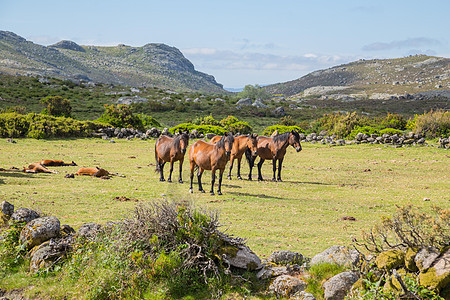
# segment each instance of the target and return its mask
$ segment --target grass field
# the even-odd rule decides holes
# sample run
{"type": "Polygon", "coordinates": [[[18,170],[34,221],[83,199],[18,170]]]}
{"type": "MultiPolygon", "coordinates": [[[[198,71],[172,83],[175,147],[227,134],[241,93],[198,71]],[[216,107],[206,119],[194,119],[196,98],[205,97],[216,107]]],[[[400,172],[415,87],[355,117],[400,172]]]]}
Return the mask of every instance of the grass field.
{"type": "MultiPolygon", "coordinates": [[[[378,222],[381,216],[392,215],[396,205],[412,204],[427,210],[436,205],[445,208],[450,208],[450,153],[446,150],[430,147],[395,148],[381,145],[357,145],[338,147],[305,143],[300,154],[290,147],[285,159],[282,174],[283,182],[237,180],[224,178],[222,190],[224,196],[212,196],[199,193],[195,185],[193,194],[188,194],[189,182],[188,161],[184,162],[183,184],[176,183],[178,162],[174,171],[174,183],[159,182],[154,160],[154,141],[132,141],[118,140],[114,143],[98,139],[44,140],[20,139],[14,144],[2,139],[0,143],[0,167],[6,169],[13,166],[21,169],[29,163],[47,159],[73,160],[80,166],[100,166],[111,172],[122,174],[127,177],[114,177],[109,180],[87,177],[63,178],[66,173],[75,173],[79,167],[53,167],[59,174],[27,174],[19,172],[0,172],[0,201],[6,200],[18,207],[34,208],[58,217],[62,224],[68,224],[76,228],[88,221],[101,223],[126,217],[138,203],[164,199],[180,199],[192,201],[199,207],[220,211],[220,219],[228,233],[246,238],[250,247],[263,259],[276,250],[293,250],[310,257],[334,244],[350,244],[352,236],[359,237],[362,230],[378,222]],[[139,200],[122,202],[113,199],[119,195],[139,200]],[[356,221],[340,221],[343,216],[355,217],[356,221]]],[[[272,177],[272,163],[266,162],[263,167],[263,175],[267,180],[272,177]]],[[[203,179],[205,190],[210,190],[210,172],[205,172],[203,179]]],[[[248,165],[244,162],[242,172],[245,178],[248,173],[248,165]]],[[[256,168],[253,173],[256,180],[256,168]]]]}

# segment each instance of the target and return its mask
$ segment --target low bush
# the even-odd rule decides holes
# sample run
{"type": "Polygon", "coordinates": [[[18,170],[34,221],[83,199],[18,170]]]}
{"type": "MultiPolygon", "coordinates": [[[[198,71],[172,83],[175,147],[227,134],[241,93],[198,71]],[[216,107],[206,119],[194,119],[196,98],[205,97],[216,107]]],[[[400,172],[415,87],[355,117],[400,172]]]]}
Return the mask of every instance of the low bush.
{"type": "Polygon", "coordinates": [[[213,133],[217,135],[223,135],[227,133],[226,129],[220,126],[206,125],[195,125],[191,123],[182,123],[174,127],[170,128],[169,132],[173,134],[180,131],[187,131],[192,132],[195,128],[200,134],[213,133]]]}
{"type": "Polygon", "coordinates": [[[105,111],[97,121],[101,123],[115,127],[121,128],[125,128],[129,127],[141,130],[144,130],[144,125],[142,121],[138,116],[134,115],[131,109],[128,105],[118,104],[119,105],[110,104],[112,105],[105,104],[105,111]]]}
{"type": "Polygon", "coordinates": [[[355,126],[354,128],[346,138],[349,139],[354,139],[358,133],[361,133],[366,134],[370,136],[372,134],[379,134],[379,132],[377,129],[370,126],[355,126]]]}
{"type": "Polygon", "coordinates": [[[290,131],[296,131],[300,133],[306,133],[300,127],[296,126],[275,125],[274,125],[265,128],[263,135],[269,136],[273,134],[273,132],[278,131],[279,134],[290,131]]]}
{"type": "Polygon", "coordinates": [[[398,129],[390,128],[386,128],[379,131],[380,136],[381,135],[386,134],[392,135],[396,134],[400,136],[403,135],[403,131],[398,129]]]}
{"type": "Polygon", "coordinates": [[[416,116],[408,121],[407,128],[410,130],[427,137],[427,138],[446,137],[450,137],[450,111],[438,110],[434,111],[432,110],[428,112],[421,115],[414,115],[416,116]]]}
{"type": "Polygon", "coordinates": [[[149,129],[155,127],[161,127],[160,123],[154,118],[148,115],[144,114],[138,114],[137,116],[141,121],[144,128],[145,129],[149,129]]]}

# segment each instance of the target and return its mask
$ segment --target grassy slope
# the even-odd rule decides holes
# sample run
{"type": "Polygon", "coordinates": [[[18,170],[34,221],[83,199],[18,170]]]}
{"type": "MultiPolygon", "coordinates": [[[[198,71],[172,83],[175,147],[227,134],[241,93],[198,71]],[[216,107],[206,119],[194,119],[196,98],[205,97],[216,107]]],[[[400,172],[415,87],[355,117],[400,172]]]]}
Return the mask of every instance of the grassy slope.
{"type": "MultiPolygon", "coordinates": [[[[0,201],[6,200],[14,204],[16,208],[23,207],[37,208],[60,219],[63,224],[69,224],[77,228],[84,222],[105,222],[125,217],[137,202],[119,202],[112,199],[118,195],[138,199],[142,202],[167,198],[191,200],[201,207],[220,210],[221,220],[230,233],[247,238],[249,246],[261,257],[266,257],[275,250],[288,249],[311,256],[334,244],[349,244],[351,236],[359,236],[362,230],[379,221],[382,215],[390,215],[395,209],[395,205],[412,204],[428,209],[433,205],[448,207],[450,184],[447,177],[450,156],[445,150],[429,147],[397,148],[369,145],[330,147],[323,145],[303,144],[303,152],[297,153],[292,149],[288,150],[283,169],[283,182],[254,182],[224,179],[223,196],[211,196],[194,190],[194,194],[188,194],[188,162],[184,166],[184,184],[159,182],[158,174],[154,172],[154,141],[119,141],[112,143],[96,139],[54,140],[43,140],[19,139],[16,145],[0,141],[0,167],[22,166],[46,158],[73,160],[80,166],[101,166],[112,172],[124,174],[127,178],[115,177],[109,180],[86,177],[64,178],[65,173],[74,173],[78,167],[56,167],[60,174],[32,174],[0,172],[0,201]],[[344,216],[356,217],[356,222],[338,220],[344,216]],[[426,197],[432,201],[422,201],[426,197]]],[[[263,177],[271,179],[271,164],[266,162],[263,167],[263,177]]],[[[210,171],[204,174],[205,189],[209,190],[210,171]]],[[[243,174],[247,174],[249,168],[244,163],[243,174]]]]}

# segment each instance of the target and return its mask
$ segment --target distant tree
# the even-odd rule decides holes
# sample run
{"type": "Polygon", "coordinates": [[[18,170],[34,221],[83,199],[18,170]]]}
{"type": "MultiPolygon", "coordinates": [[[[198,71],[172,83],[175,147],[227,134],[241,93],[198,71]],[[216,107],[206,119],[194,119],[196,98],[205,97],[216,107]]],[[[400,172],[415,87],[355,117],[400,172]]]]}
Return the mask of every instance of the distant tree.
{"type": "Polygon", "coordinates": [[[42,99],[41,102],[42,104],[46,105],[46,107],[42,112],[42,114],[57,116],[70,117],[71,115],[72,108],[71,107],[70,101],[68,99],[64,99],[60,96],[49,96],[47,97],[42,99]]]}
{"type": "Polygon", "coordinates": [[[243,91],[242,91],[237,95],[241,98],[249,98],[254,100],[258,98],[262,99],[263,100],[269,99],[271,95],[268,93],[257,84],[255,85],[247,85],[245,86],[243,91]]]}

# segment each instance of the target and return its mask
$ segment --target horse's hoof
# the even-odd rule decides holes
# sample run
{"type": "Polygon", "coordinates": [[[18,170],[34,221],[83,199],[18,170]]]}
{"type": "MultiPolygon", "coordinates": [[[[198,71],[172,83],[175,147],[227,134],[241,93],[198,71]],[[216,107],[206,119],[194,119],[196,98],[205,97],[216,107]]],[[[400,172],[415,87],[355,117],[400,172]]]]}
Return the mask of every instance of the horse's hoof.
{"type": "Polygon", "coordinates": [[[252,178],[250,177],[247,179],[250,181],[252,181],[252,178]]]}
{"type": "Polygon", "coordinates": [[[166,180],[164,178],[160,178],[160,181],[163,182],[166,180]]]}
{"type": "Polygon", "coordinates": [[[262,178],[258,178],[258,181],[264,181],[264,179],[262,178]]]}
{"type": "Polygon", "coordinates": [[[237,179],[242,180],[242,177],[241,176],[237,176],[237,179]]]}
{"type": "Polygon", "coordinates": [[[280,178],[277,179],[278,182],[282,182],[282,179],[280,178]]]}
{"type": "Polygon", "coordinates": [[[210,192],[211,197],[212,196],[215,195],[214,192],[210,192]]]}
{"type": "Polygon", "coordinates": [[[278,181],[274,178],[272,178],[272,182],[275,182],[278,181]]]}
{"type": "Polygon", "coordinates": [[[203,190],[198,190],[202,193],[205,193],[205,191],[203,190]]]}
{"type": "Polygon", "coordinates": [[[189,193],[193,193],[193,189],[191,189],[193,188],[189,189],[189,193]]]}
{"type": "Polygon", "coordinates": [[[218,191],[217,195],[218,193],[218,195],[222,195],[221,191],[218,191]]]}
{"type": "Polygon", "coordinates": [[[230,181],[232,178],[231,176],[227,176],[227,177],[230,181]]]}
{"type": "Polygon", "coordinates": [[[179,183],[182,184],[183,182],[183,180],[179,180],[179,183]]]}
{"type": "Polygon", "coordinates": [[[168,179],[167,182],[171,183],[173,181],[170,179],[168,179]]]}

